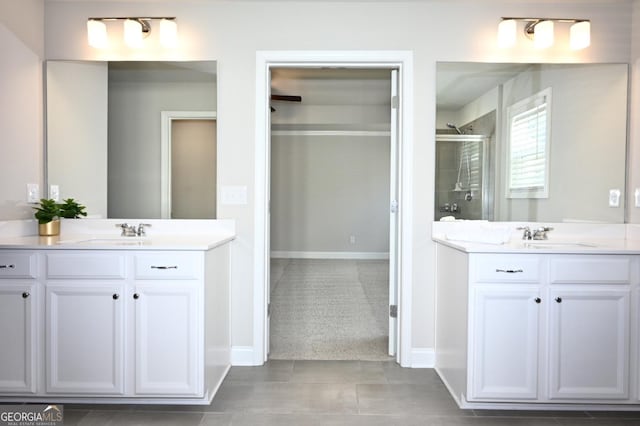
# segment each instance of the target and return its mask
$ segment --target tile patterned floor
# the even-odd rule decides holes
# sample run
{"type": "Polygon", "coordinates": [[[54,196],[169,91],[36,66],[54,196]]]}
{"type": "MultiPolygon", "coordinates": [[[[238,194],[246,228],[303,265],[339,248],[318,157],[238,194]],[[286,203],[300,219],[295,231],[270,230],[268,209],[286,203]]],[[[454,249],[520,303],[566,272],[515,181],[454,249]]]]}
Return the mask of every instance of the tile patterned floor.
{"type": "Polygon", "coordinates": [[[342,425],[369,426],[579,426],[623,426],[640,425],[640,412],[584,412],[459,410],[433,369],[404,369],[392,362],[364,361],[299,361],[273,360],[260,367],[233,367],[210,406],[98,405],[65,404],[65,425],[112,425],[116,426],[145,425],[167,425],[250,426],[271,425],[338,426],[342,425]]]}

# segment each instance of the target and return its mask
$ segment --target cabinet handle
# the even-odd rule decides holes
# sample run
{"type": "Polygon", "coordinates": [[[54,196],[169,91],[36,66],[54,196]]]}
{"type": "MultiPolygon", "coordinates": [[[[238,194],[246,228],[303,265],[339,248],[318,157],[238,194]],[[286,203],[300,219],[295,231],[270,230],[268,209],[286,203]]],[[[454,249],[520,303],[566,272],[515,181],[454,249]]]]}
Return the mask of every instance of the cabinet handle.
{"type": "Polygon", "coordinates": [[[28,292],[23,292],[22,294],[22,298],[25,299],[29,297],[30,295],[30,293],[28,292]]]}
{"type": "Polygon", "coordinates": [[[151,268],[152,269],[168,270],[169,269],[178,269],[178,266],[156,266],[152,265],[151,268]]]}
{"type": "Polygon", "coordinates": [[[114,299],[112,300],[118,300],[119,298],[119,294],[113,294],[112,298],[114,299]]]}
{"type": "Polygon", "coordinates": [[[562,298],[560,297],[556,297],[555,300],[557,303],[561,303],[562,302],[562,298]]]}
{"type": "Polygon", "coordinates": [[[514,270],[512,269],[496,269],[496,272],[501,273],[521,273],[524,271],[521,269],[514,270]]]}
{"type": "Polygon", "coordinates": [[[133,296],[133,298],[137,300],[140,297],[138,293],[134,293],[133,296]]]}
{"type": "Polygon", "coordinates": [[[0,269],[15,269],[15,264],[3,264],[5,265],[0,265],[0,269]]]}
{"type": "Polygon", "coordinates": [[[535,303],[540,304],[541,302],[541,298],[537,297],[534,299],[535,303]]]}

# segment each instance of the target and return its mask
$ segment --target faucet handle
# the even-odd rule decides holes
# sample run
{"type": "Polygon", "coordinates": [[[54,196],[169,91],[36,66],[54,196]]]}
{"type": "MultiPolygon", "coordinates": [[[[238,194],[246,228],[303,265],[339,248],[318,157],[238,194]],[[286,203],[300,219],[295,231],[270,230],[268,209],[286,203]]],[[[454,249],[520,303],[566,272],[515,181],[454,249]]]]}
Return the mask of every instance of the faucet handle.
{"type": "Polygon", "coordinates": [[[119,223],[121,224],[116,224],[115,227],[120,228],[121,228],[121,236],[126,236],[127,231],[128,227],[129,227],[127,223],[119,223]]]}
{"type": "Polygon", "coordinates": [[[139,236],[146,236],[145,227],[150,227],[153,225],[146,223],[141,223],[138,225],[137,234],[139,236]]]}
{"type": "Polygon", "coordinates": [[[546,240],[548,237],[546,233],[554,229],[552,227],[548,227],[543,226],[536,228],[533,232],[533,239],[540,240],[546,240]]]}
{"type": "Polygon", "coordinates": [[[518,227],[515,229],[520,230],[524,230],[522,239],[525,240],[531,240],[532,238],[532,234],[531,230],[529,226],[526,226],[522,227],[518,227]]]}

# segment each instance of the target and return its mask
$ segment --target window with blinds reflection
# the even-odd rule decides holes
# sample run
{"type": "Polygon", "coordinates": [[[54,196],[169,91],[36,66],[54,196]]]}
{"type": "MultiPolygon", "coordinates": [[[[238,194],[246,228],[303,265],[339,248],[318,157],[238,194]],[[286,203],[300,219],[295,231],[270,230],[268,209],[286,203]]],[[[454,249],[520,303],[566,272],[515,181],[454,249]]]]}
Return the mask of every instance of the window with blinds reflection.
{"type": "Polygon", "coordinates": [[[551,87],[514,104],[507,109],[509,127],[508,144],[508,183],[507,194],[508,198],[548,198],[550,126],[551,96],[551,87]]]}

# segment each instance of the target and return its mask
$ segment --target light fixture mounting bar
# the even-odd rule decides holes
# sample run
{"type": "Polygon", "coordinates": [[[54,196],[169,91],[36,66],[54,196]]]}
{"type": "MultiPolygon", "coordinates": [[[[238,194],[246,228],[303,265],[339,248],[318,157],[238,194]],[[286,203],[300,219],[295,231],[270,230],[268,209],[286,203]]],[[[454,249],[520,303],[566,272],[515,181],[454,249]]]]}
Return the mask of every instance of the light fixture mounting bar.
{"type": "Polygon", "coordinates": [[[166,48],[172,48],[177,47],[177,25],[175,16],[107,16],[103,17],[91,17],[87,18],[87,28],[89,45],[96,48],[104,48],[108,46],[108,40],[106,22],[123,21],[123,32],[125,44],[133,48],[138,48],[143,47],[143,40],[149,36],[152,30],[151,21],[159,21],[159,41],[162,46],[166,48]]]}
{"type": "Polygon", "coordinates": [[[504,21],[509,20],[526,22],[524,29],[525,35],[530,39],[534,39],[535,27],[540,23],[546,21],[556,22],[563,23],[573,23],[590,22],[590,20],[586,19],[560,18],[554,18],[532,17],[502,17],[501,19],[504,21]]]}
{"type": "Polygon", "coordinates": [[[147,17],[141,16],[143,17],[89,17],[87,21],[125,21],[130,20],[138,22],[141,26],[143,37],[147,37],[151,31],[151,27],[148,21],[154,20],[158,20],[175,21],[177,17],[147,17]]]}
{"type": "Polygon", "coordinates": [[[503,48],[516,46],[517,22],[524,22],[524,33],[526,37],[534,42],[534,46],[539,49],[551,47],[554,43],[554,23],[570,24],[570,46],[572,50],[579,50],[589,46],[591,39],[590,35],[591,21],[588,19],[566,18],[529,17],[515,16],[503,16],[498,27],[498,46],[503,48]]]}
{"type": "Polygon", "coordinates": [[[142,16],[138,17],[89,17],[88,20],[106,21],[127,20],[131,19],[132,20],[163,20],[161,19],[170,20],[174,20],[177,18],[175,17],[149,17],[142,16]]]}

